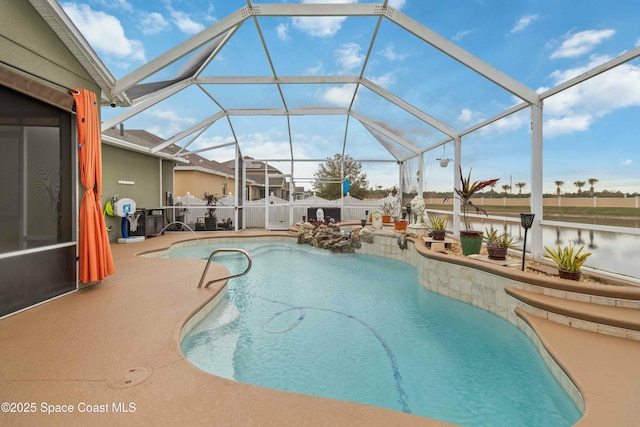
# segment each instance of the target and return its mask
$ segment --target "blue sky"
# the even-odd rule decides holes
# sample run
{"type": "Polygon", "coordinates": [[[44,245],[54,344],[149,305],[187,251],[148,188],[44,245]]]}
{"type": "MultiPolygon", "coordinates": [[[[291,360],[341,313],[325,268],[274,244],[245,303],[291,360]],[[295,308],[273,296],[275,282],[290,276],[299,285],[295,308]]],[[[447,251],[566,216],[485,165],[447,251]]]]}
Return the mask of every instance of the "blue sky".
{"type": "MultiPolygon", "coordinates": [[[[640,45],[640,3],[636,0],[570,2],[554,0],[452,0],[448,1],[394,0],[392,6],[538,93],[640,45]]],[[[640,193],[640,60],[635,59],[581,85],[544,100],[544,192],[555,192],[554,180],[564,180],[563,191],[576,192],[573,182],[597,178],[596,189],[640,193]]],[[[363,76],[460,132],[520,102],[515,97],[387,20],[383,19],[363,76]]],[[[247,4],[244,0],[200,1],[196,0],[89,0],[59,2],[116,78],[120,78],[247,4]]],[[[359,75],[377,22],[377,17],[321,18],[259,17],[258,21],[277,74],[284,76],[333,75],[359,75]]],[[[463,169],[473,168],[474,179],[500,178],[502,184],[525,182],[524,192],[530,188],[529,113],[527,109],[463,138],[463,169]]],[[[125,122],[126,128],[144,128],[166,139],[220,110],[202,90],[191,88],[125,122]]],[[[205,76],[272,75],[254,23],[247,20],[201,75],[205,76]]],[[[358,91],[353,110],[370,118],[422,148],[443,140],[444,135],[365,88],[358,91]]],[[[303,117],[291,117],[294,157],[301,159],[327,158],[340,151],[345,137],[345,116],[303,117]]],[[[269,159],[288,157],[290,150],[285,118],[279,117],[233,117],[232,125],[244,154],[269,159]]],[[[207,91],[226,108],[281,107],[280,95],[271,85],[208,85],[207,91]]],[[[349,106],[354,90],[354,85],[282,85],[289,107],[324,106],[349,106]]],[[[346,152],[359,159],[392,158],[358,121],[350,118],[346,152]]],[[[437,167],[436,157],[453,157],[452,145],[425,154],[426,190],[451,190],[453,169],[437,167]]],[[[393,186],[397,181],[396,164],[363,163],[371,185],[393,186]]],[[[225,143],[233,137],[225,119],[212,126],[190,149],[225,143]]],[[[160,80],[172,77],[186,61],[187,57],[146,80],[160,80]]],[[[311,177],[318,164],[311,162],[296,163],[296,176],[311,177]]],[[[219,161],[231,160],[234,153],[227,147],[202,154],[219,161]]],[[[121,109],[104,108],[103,120],[118,114],[121,109]]],[[[307,3],[352,3],[356,1],[313,1],[307,3]]],[[[288,173],[288,163],[275,165],[288,173]]],[[[253,4],[278,3],[253,0],[253,4]]]]}

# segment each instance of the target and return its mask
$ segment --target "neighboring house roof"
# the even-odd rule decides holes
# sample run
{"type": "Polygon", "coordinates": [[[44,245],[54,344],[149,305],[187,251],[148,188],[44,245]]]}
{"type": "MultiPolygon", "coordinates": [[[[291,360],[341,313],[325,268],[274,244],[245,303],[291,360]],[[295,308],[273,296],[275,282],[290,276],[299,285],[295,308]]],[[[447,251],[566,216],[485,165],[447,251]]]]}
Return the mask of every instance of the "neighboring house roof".
{"type": "Polygon", "coordinates": [[[102,132],[102,141],[107,144],[134,151],[140,152],[148,155],[173,160],[171,161],[186,163],[187,161],[178,157],[174,159],[174,155],[181,149],[178,146],[172,145],[166,147],[162,150],[154,153],[150,151],[150,148],[165,140],[160,137],[143,130],[131,130],[119,128],[109,128],[102,132]]]}
{"type": "Polygon", "coordinates": [[[175,166],[175,170],[178,171],[194,170],[235,179],[235,171],[216,161],[207,159],[194,153],[191,153],[184,156],[184,159],[188,161],[188,164],[175,166]]]}
{"type": "MultiPolygon", "coordinates": [[[[272,188],[288,188],[288,181],[283,177],[269,177],[269,186],[272,188]]],[[[265,179],[264,174],[257,174],[255,175],[251,175],[251,179],[255,185],[261,186],[265,186],[265,179]]],[[[249,178],[246,179],[249,180],[249,178]]]]}
{"type": "MultiPolygon", "coordinates": [[[[177,171],[198,171],[233,179],[235,178],[235,170],[226,166],[230,162],[221,163],[214,160],[207,159],[197,154],[189,152],[176,145],[172,144],[155,153],[150,152],[149,148],[165,141],[164,139],[147,131],[136,129],[130,130],[122,128],[109,128],[102,133],[103,141],[108,144],[128,149],[145,153],[150,155],[169,159],[180,163],[173,168],[177,171]],[[182,151],[180,156],[174,157],[181,149],[182,151]]],[[[254,183],[254,179],[247,179],[247,182],[254,183]]]]}
{"type": "MultiPolygon", "coordinates": [[[[243,157],[245,169],[248,174],[255,174],[261,171],[264,175],[265,166],[265,162],[260,161],[256,161],[253,157],[247,156],[243,157]]],[[[235,170],[235,159],[225,162],[224,164],[231,169],[235,170]]],[[[268,167],[269,172],[279,174],[283,174],[280,170],[270,165],[268,167]]],[[[261,182],[264,183],[264,178],[261,182]]]]}

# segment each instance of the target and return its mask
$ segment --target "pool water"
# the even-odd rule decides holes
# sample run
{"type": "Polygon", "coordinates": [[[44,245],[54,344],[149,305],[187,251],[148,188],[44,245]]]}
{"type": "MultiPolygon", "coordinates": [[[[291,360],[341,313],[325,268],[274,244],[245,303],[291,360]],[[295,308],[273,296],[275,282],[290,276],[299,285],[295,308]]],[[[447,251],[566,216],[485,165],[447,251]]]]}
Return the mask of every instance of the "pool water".
{"type": "MultiPolygon", "coordinates": [[[[185,355],[196,366],[215,375],[265,387],[374,405],[467,426],[570,426],[580,418],[580,412],[552,375],[531,343],[522,332],[503,319],[476,307],[429,291],[420,286],[415,268],[405,263],[381,257],[356,254],[338,254],[296,243],[263,241],[173,248],[168,256],[207,258],[214,248],[235,247],[249,251],[254,265],[247,275],[230,281],[225,299],[185,337],[181,345],[185,355]]],[[[246,261],[241,255],[227,254],[215,257],[233,273],[243,271],[246,261]]]]}

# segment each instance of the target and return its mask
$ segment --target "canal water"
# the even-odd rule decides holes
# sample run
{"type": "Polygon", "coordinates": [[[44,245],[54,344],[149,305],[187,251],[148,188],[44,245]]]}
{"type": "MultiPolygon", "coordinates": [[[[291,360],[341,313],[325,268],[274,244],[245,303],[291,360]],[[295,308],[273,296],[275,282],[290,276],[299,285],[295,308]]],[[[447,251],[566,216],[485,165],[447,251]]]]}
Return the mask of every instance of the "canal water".
{"type": "MultiPolygon", "coordinates": [[[[588,251],[593,253],[585,262],[585,266],[605,272],[618,274],[640,280],[640,235],[638,234],[608,231],[606,226],[601,226],[586,224],[582,227],[578,223],[574,223],[569,226],[543,225],[543,245],[554,248],[559,244],[563,246],[573,244],[578,247],[584,246],[583,253],[588,251]]],[[[507,232],[519,239],[517,247],[522,248],[524,237],[524,230],[521,226],[519,218],[495,220],[491,218],[474,222],[474,229],[483,231],[492,225],[501,232],[507,232]]],[[[528,235],[527,249],[529,250],[531,235],[528,235]]]]}

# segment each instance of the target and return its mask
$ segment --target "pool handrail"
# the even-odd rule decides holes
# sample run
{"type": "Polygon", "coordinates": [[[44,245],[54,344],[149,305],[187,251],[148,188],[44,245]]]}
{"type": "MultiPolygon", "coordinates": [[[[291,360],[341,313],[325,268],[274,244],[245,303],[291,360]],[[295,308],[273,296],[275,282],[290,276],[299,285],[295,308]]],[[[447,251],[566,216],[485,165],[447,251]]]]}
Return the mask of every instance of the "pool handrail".
{"type": "Polygon", "coordinates": [[[209,268],[211,262],[215,254],[222,252],[235,252],[243,254],[247,258],[248,264],[246,268],[243,272],[215,279],[212,280],[206,283],[204,287],[207,288],[213,283],[220,281],[234,278],[239,277],[245,274],[251,269],[252,265],[252,260],[249,254],[245,251],[241,249],[231,248],[220,248],[222,249],[217,249],[212,252],[209,257],[198,286],[198,288],[201,288],[204,280],[209,268]]]}

